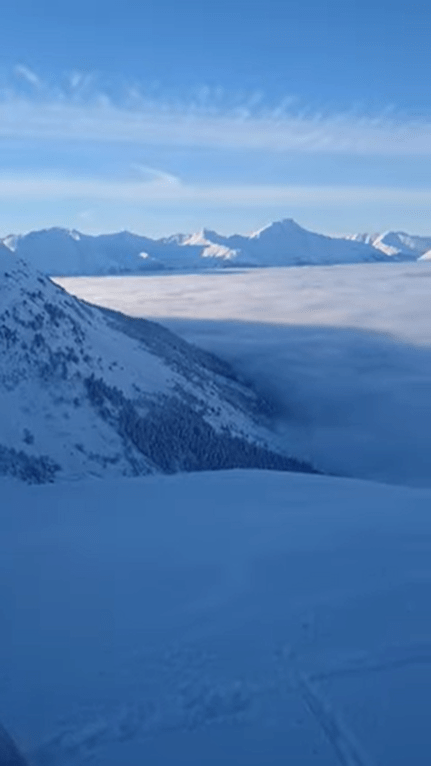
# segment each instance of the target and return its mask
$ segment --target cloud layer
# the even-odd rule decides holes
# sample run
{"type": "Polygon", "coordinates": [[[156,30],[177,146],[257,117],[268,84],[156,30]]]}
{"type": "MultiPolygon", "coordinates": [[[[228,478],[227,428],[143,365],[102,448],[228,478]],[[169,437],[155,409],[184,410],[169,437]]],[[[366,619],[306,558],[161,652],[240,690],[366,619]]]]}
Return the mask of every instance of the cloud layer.
{"type": "Polygon", "coordinates": [[[124,142],[149,145],[171,145],[189,147],[210,147],[222,149],[256,149],[277,152],[309,152],[392,155],[431,154],[431,122],[404,118],[391,111],[373,116],[354,113],[326,114],[296,108],[292,98],[272,107],[266,105],[260,92],[232,102],[222,90],[203,88],[191,97],[181,100],[152,95],[151,88],[144,92],[136,87],[123,87],[116,96],[99,86],[94,77],[77,72],[67,75],[62,84],[48,85],[30,68],[21,64],[15,68],[15,79],[0,91],[0,138],[13,138],[124,142]]]}

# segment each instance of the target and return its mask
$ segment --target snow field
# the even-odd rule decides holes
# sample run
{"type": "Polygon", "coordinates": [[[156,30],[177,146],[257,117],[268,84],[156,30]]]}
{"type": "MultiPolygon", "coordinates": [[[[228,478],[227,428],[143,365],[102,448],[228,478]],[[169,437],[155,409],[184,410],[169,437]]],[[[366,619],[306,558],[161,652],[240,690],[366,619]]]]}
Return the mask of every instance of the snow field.
{"type": "Polygon", "coordinates": [[[431,741],[425,710],[429,708],[431,559],[431,491],[398,488],[351,480],[253,471],[233,471],[166,477],[81,482],[30,487],[2,479],[0,582],[2,587],[0,717],[32,765],[80,766],[84,763],[164,766],[223,762],[245,766],[286,762],[323,765],[383,763],[401,765],[415,737],[415,764],[428,764],[431,741]]]}

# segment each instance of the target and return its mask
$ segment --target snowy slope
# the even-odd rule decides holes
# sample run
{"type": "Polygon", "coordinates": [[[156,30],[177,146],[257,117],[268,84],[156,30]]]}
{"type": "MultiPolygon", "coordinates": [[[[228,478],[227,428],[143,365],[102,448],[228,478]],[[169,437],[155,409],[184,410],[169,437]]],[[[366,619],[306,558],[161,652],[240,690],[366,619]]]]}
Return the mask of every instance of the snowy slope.
{"type": "Polygon", "coordinates": [[[261,265],[265,257],[268,261],[268,265],[276,266],[293,265],[327,265],[348,263],[371,262],[385,259],[382,255],[376,252],[366,244],[353,242],[349,242],[349,247],[345,247],[346,242],[342,242],[338,239],[307,231],[290,219],[286,219],[272,224],[253,234],[249,238],[244,250],[255,266],[261,265]]]}
{"type": "Polygon", "coordinates": [[[183,246],[200,244],[203,248],[202,256],[217,258],[232,265],[245,266],[255,266],[330,265],[336,263],[353,263],[383,260],[382,256],[363,243],[350,242],[348,247],[338,239],[307,231],[290,218],[273,223],[248,236],[235,235],[224,237],[213,231],[203,229],[201,233],[185,238],[182,242],[183,246]]]}
{"type": "Polygon", "coordinates": [[[387,232],[376,234],[359,234],[347,235],[345,239],[367,244],[395,260],[417,260],[429,250],[431,249],[431,237],[418,236],[412,235],[399,231],[387,231],[387,232]]]}
{"type": "Polygon", "coordinates": [[[299,464],[269,450],[269,441],[275,441],[269,430],[271,407],[236,379],[230,368],[216,358],[191,346],[155,323],[134,320],[81,303],[3,248],[0,253],[0,473],[11,473],[33,481],[50,480],[57,476],[70,476],[119,474],[134,475],[151,472],[253,466],[302,468],[299,464]]]}
{"type": "Polygon", "coordinates": [[[57,228],[47,230],[35,231],[23,236],[13,236],[5,238],[3,242],[10,250],[29,262],[37,269],[47,274],[65,274],[124,273],[154,268],[161,266],[147,254],[148,239],[125,232],[111,235],[91,236],[84,235],[76,231],[57,228]]]}
{"type": "Polygon", "coordinates": [[[370,766],[429,766],[431,755],[430,707],[431,703],[431,492],[322,477],[250,471],[234,472],[28,487],[4,480],[0,483],[0,586],[2,602],[0,640],[0,718],[32,766],[231,766],[370,766]]]}
{"type": "Polygon", "coordinates": [[[250,236],[235,235],[223,236],[207,229],[192,235],[179,235],[155,240],[125,232],[110,235],[90,236],[58,228],[30,233],[24,236],[10,236],[3,240],[6,247],[46,274],[58,276],[136,273],[158,270],[184,269],[191,271],[224,267],[304,265],[365,262],[385,259],[386,255],[367,244],[324,236],[307,231],[290,219],[271,224],[250,236]]]}

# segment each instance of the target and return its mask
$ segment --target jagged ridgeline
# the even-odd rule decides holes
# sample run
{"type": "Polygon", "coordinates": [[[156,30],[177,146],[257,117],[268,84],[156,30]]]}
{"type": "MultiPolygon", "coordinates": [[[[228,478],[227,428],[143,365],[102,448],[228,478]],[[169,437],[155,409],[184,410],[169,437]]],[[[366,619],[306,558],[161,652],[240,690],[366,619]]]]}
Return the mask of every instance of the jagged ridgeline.
{"type": "Polygon", "coordinates": [[[225,363],[187,343],[157,324],[93,307],[74,298],[4,248],[0,252],[0,472],[34,482],[44,482],[63,477],[122,475],[134,476],[149,473],[224,469],[237,467],[313,471],[311,466],[286,454],[271,431],[272,412],[271,405],[238,379],[225,363]]]}
{"type": "Polygon", "coordinates": [[[364,240],[334,238],[308,231],[289,218],[271,224],[252,234],[224,236],[207,229],[191,235],[179,234],[159,239],[155,239],[126,232],[93,236],[58,228],[31,232],[25,235],[6,237],[3,241],[6,247],[49,276],[119,274],[185,270],[196,272],[208,269],[224,269],[232,267],[252,267],[355,263],[391,260],[385,251],[364,240]]]}

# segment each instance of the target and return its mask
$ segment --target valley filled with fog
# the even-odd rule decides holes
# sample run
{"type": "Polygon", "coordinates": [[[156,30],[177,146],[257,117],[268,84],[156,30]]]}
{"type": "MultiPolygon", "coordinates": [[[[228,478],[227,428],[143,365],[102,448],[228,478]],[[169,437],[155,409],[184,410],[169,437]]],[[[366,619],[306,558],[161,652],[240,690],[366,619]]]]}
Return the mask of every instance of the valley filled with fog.
{"type": "Polygon", "coordinates": [[[131,277],[71,278],[58,280],[68,290],[87,301],[137,317],[144,317],[159,321],[189,341],[225,359],[242,376],[275,404],[277,429],[293,453],[313,462],[320,469],[342,475],[415,485],[431,485],[431,402],[429,396],[431,381],[431,270],[427,263],[375,264],[254,270],[210,274],[131,277]]]}

